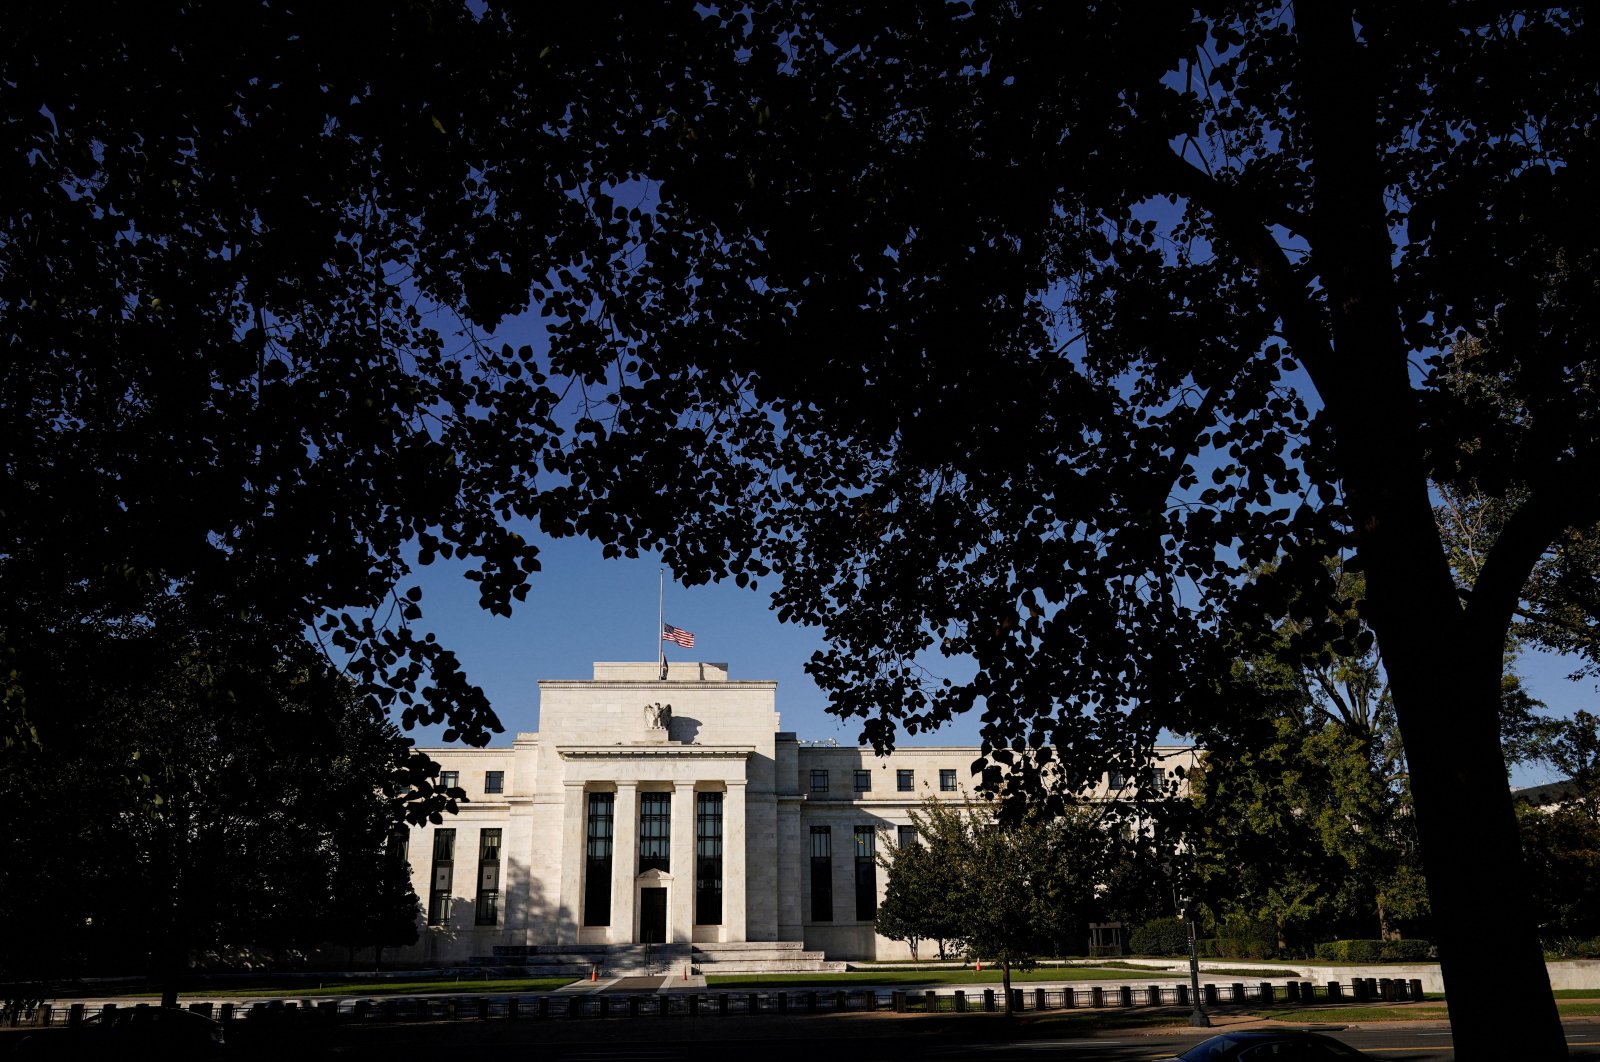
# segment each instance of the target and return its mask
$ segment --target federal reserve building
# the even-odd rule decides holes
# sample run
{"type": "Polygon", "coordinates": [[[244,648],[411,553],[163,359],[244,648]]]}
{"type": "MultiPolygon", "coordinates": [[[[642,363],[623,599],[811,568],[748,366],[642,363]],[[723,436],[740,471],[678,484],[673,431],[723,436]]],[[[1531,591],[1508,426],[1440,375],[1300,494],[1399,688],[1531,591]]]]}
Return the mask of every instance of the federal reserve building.
{"type": "MultiPolygon", "coordinates": [[[[881,758],[868,749],[804,742],[781,728],[776,681],[730,679],[727,664],[674,662],[664,680],[657,662],[594,663],[592,679],[540,681],[540,731],[519,733],[509,747],[428,750],[469,799],[440,825],[413,828],[407,851],[425,920],[418,943],[398,956],[429,964],[539,953],[588,957],[629,954],[643,946],[732,964],[742,955],[810,962],[909,957],[906,944],[875,935],[873,920],[886,875],[876,860],[878,846],[909,840],[912,813],[926,798],[960,799],[972,786],[976,747],[901,748],[881,758]]],[[[1149,769],[1167,776],[1194,761],[1191,747],[1160,747],[1149,769]]],[[[1126,781],[1114,776],[1099,781],[1105,791],[1119,791],[1126,781]]]]}

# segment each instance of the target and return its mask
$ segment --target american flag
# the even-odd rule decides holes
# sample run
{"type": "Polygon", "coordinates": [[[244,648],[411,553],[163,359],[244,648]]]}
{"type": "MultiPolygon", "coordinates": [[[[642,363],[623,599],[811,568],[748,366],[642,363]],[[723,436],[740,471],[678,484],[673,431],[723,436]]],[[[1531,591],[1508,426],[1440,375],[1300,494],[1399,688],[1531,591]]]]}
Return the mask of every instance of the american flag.
{"type": "Polygon", "coordinates": [[[694,648],[694,634],[670,624],[663,624],[662,640],[672,642],[684,648],[694,648]]]}

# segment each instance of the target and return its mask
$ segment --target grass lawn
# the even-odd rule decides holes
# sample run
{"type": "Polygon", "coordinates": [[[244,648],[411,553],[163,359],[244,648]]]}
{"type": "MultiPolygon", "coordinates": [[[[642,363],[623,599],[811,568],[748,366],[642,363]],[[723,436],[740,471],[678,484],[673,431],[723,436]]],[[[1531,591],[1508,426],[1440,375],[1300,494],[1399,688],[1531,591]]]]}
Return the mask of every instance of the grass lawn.
{"type": "MultiPolygon", "coordinates": [[[[1432,1020],[1447,1020],[1449,1014],[1443,1005],[1418,1004],[1389,1007],[1372,1007],[1354,1006],[1323,1008],[1267,1009],[1251,1011],[1257,1017],[1295,1023],[1363,1023],[1432,1020]]],[[[1562,1017],[1583,1017],[1600,1015],[1600,1003],[1558,1003],[1558,1009],[1562,1017]]]]}
{"type": "MultiPolygon", "coordinates": [[[[1001,970],[987,966],[980,972],[971,969],[893,970],[853,971],[844,973],[750,974],[706,975],[708,987],[815,987],[819,988],[859,986],[956,986],[977,983],[999,985],[1002,981],[1001,970]]],[[[1052,967],[1012,972],[1012,984],[1079,981],[1122,980],[1134,981],[1165,980],[1171,976],[1164,971],[1073,967],[1052,967]]]]}

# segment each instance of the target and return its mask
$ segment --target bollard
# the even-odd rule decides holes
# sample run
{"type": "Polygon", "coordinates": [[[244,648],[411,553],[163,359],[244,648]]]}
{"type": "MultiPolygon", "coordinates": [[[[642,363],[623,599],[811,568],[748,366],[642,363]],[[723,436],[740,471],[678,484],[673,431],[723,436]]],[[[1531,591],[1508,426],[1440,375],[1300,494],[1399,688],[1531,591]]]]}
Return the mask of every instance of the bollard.
{"type": "MultiPolygon", "coordinates": [[[[356,1001],[353,1006],[352,1012],[354,1017],[359,1020],[369,1017],[372,1006],[371,1000],[362,999],[356,1001]]],[[[256,1015],[256,1009],[262,1004],[258,1004],[251,1008],[252,1017],[256,1015]]]]}
{"type": "Polygon", "coordinates": [[[834,1008],[836,1012],[846,1012],[849,1008],[849,993],[845,990],[838,990],[835,994],[835,1003],[834,1008]]]}
{"type": "Polygon", "coordinates": [[[804,996],[808,1012],[814,1014],[818,1012],[819,1008],[819,994],[814,991],[807,991],[804,996]]]}
{"type": "Polygon", "coordinates": [[[38,1009],[36,1016],[36,1021],[39,1026],[43,1027],[47,1027],[51,1024],[54,1007],[49,1003],[42,1003],[38,1009]]]}
{"type": "Polygon", "coordinates": [[[517,1020],[520,1016],[520,997],[512,996],[507,998],[507,1018],[511,1020],[517,1020]]]}
{"type": "Polygon", "coordinates": [[[1021,1013],[1024,1009],[1024,994],[1022,989],[1013,988],[1011,991],[1011,1008],[1014,1013],[1021,1013]]]}
{"type": "Polygon", "coordinates": [[[780,1014],[784,1014],[788,1013],[789,995],[788,991],[781,991],[777,993],[777,1009],[780,1014]]]}
{"type": "Polygon", "coordinates": [[[69,1027],[75,1028],[81,1024],[84,1019],[84,1014],[85,1008],[83,1003],[75,1003],[70,1005],[68,1017],[68,1021],[69,1027]]]}
{"type": "Polygon", "coordinates": [[[865,999],[866,1009],[870,1012],[875,1012],[878,1008],[879,1001],[875,990],[869,990],[865,992],[865,999]]]}
{"type": "Polygon", "coordinates": [[[1378,983],[1379,989],[1378,993],[1385,1002],[1394,1002],[1396,998],[1394,981],[1389,978],[1381,978],[1378,983]]]}
{"type": "Polygon", "coordinates": [[[1105,1006],[1104,986],[1095,986],[1091,988],[1092,1006],[1096,1008],[1101,1008],[1105,1006]]]}
{"type": "Polygon", "coordinates": [[[1293,980],[1286,982],[1286,1002],[1295,1003],[1300,1002],[1300,998],[1299,983],[1293,980]]]}
{"type": "Polygon", "coordinates": [[[1046,990],[1042,988],[1036,988],[1034,991],[1034,1009],[1038,1011],[1043,1011],[1047,1009],[1046,990]]]}
{"type": "Polygon", "coordinates": [[[1334,981],[1328,983],[1327,988],[1327,997],[1330,1002],[1336,1002],[1342,1000],[1342,987],[1340,982],[1334,981]]]}
{"type": "Polygon", "coordinates": [[[223,1003],[220,1009],[219,1020],[226,1024],[233,1020],[235,1012],[235,1004],[231,1003],[223,1003]]]}
{"type": "Polygon", "coordinates": [[[1161,988],[1157,985],[1148,985],[1146,992],[1146,999],[1147,1005],[1154,1006],[1159,1006],[1161,1003],[1161,988]]]}
{"type": "Polygon", "coordinates": [[[537,1016],[540,1018],[549,1018],[551,1002],[549,995],[539,996],[537,1003],[537,1016]]]}
{"type": "Polygon", "coordinates": [[[611,1015],[611,1000],[609,997],[602,995],[599,1001],[599,1017],[608,1019],[611,1015]]]}
{"type": "Polygon", "coordinates": [[[1131,986],[1123,984],[1119,988],[1120,1005],[1123,1007],[1129,1007],[1133,1006],[1133,991],[1131,986]]]}
{"type": "MultiPolygon", "coordinates": [[[[118,1008],[116,1003],[106,1003],[101,1006],[100,1012],[101,1016],[105,1016],[115,1013],[118,1008]]],[[[265,1009],[265,1003],[257,1003],[252,1009],[253,1011],[258,1008],[265,1009]]]]}
{"type": "Polygon", "coordinates": [[[938,997],[936,991],[932,990],[926,990],[924,994],[924,1002],[926,1012],[931,1013],[937,1012],[939,1008],[938,997]]]}
{"type": "Polygon", "coordinates": [[[480,1020],[487,1020],[490,1016],[490,1000],[487,998],[480,998],[476,1000],[476,1017],[480,1020]]]}
{"type": "Polygon", "coordinates": [[[1394,994],[1397,1001],[1409,1001],[1409,984],[1407,980],[1401,978],[1394,981],[1394,994]]]}
{"type": "Polygon", "coordinates": [[[753,992],[748,994],[747,1009],[748,1014],[756,1014],[760,1012],[760,998],[758,993],[753,992]]]}
{"type": "Polygon", "coordinates": [[[1315,995],[1315,989],[1313,984],[1307,980],[1300,982],[1300,992],[1301,998],[1304,1003],[1310,1003],[1314,1001],[1315,995]]]}
{"type": "Polygon", "coordinates": [[[641,1001],[639,996],[628,996],[628,1018],[639,1018],[641,1011],[641,1001]]]}
{"type": "Polygon", "coordinates": [[[717,1001],[718,1015],[725,1016],[729,1013],[730,1001],[729,993],[724,992],[718,994],[717,1001]]]}
{"type": "MultiPolygon", "coordinates": [[[[324,1023],[331,1024],[337,1019],[337,1000],[325,1000],[318,1002],[317,1007],[318,1016],[324,1023]]],[[[209,1004],[205,1005],[209,1008],[209,1004]]]]}
{"type": "Polygon", "coordinates": [[[1219,993],[1217,987],[1214,983],[1205,983],[1202,990],[1205,1004],[1211,1006],[1215,1006],[1219,1004],[1219,993]]]}
{"type": "Polygon", "coordinates": [[[967,999],[965,990],[956,990],[954,993],[954,1011],[957,1013],[965,1013],[967,1010],[967,999]]]}
{"type": "Polygon", "coordinates": [[[993,989],[985,989],[983,993],[984,1001],[983,1008],[985,1012],[993,1012],[996,1010],[995,1001],[995,994],[993,989]]]}
{"type": "Polygon", "coordinates": [[[1075,991],[1072,987],[1067,987],[1063,989],[1063,1007],[1067,1009],[1072,1009],[1076,1007],[1077,1003],[1075,991]]]}
{"type": "Polygon", "coordinates": [[[1378,998],[1380,991],[1380,986],[1377,978],[1369,977],[1365,979],[1368,998],[1378,998]]]}
{"type": "Polygon", "coordinates": [[[904,1013],[906,1010],[906,996],[905,992],[896,990],[891,993],[891,997],[892,1007],[895,1013],[904,1013]]]}
{"type": "Polygon", "coordinates": [[[1415,978],[1410,980],[1411,992],[1411,997],[1414,1002],[1418,1002],[1423,1001],[1424,995],[1423,984],[1421,980],[1415,978]]]}
{"type": "Polygon", "coordinates": [[[575,1020],[583,1017],[584,1001],[583,997],[574,995],[568,998],[568,1007],[566,1015],[569,1019],[575,1020]]]}
{"type": "Polygon", "coordinates": [[[1268,982],[1261,982],[1259,988],[1258,999],[1263,1004],[1270,1004],[1274,1002],[1274,986],[1268,982]]]}
{"type": "Polygon", "coordinates": [[[688,1010],[690,1018],[698,1017],[700,1008],[700,996],[697,994],[688,997],[688,1010]]]}
{"type": "Polygon", "coordinates": [[[1189,1005],[1189,997],[1190,991],[1188,985],[1181,984],[1176,986],[1176,1001],[1178,1005],[1183,1006],[1189,1005]]]}

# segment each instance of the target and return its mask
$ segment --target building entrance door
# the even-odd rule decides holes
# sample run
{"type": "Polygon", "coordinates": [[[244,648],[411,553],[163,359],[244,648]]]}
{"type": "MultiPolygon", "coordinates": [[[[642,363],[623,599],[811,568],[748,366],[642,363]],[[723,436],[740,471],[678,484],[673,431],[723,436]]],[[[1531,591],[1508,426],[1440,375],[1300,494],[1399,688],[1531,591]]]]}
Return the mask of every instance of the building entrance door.
{"type": "Polygon", "coordinates": [[[660,887],[647,887],[640,890],[640,943],[666,943],[667,906],[667,889],[660,887]]]}

